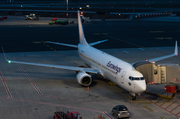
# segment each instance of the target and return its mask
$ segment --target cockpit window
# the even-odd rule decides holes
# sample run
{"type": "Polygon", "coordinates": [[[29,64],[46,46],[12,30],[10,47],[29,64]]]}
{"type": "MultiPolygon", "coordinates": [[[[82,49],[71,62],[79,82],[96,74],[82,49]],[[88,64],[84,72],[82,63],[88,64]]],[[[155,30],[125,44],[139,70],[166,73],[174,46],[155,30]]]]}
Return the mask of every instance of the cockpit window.
{"type": "Polygon", "coordinates": [[[142,80],[145,80],[144,77],[139,78],[142,80]]]}
{"type": "Polygon", "coordinates": [[[134,80],[140,80],[140,78],[134,78],[134,80]]]}
{"type": "Polygon", "coordinates": [[[144,77],[135,77],[129,76],[129,79],[133,81],[134,80],[144,80],[144,77]]]}

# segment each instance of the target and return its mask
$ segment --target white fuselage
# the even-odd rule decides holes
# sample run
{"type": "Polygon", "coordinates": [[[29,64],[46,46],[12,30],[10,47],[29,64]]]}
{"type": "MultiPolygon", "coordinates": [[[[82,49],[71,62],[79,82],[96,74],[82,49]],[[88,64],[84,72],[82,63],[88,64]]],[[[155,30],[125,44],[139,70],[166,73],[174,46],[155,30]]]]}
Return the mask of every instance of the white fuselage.
{"type": "Polygon", "coordinates": [[[130,76],[135,78],[137,79],[141,77],[142,79],[143,75],[140,72],[136,71],[132,65],[126,62],[108,54],[104,52],[92,47],[79,44],[78,45],[78,51],[80,58],[84,61],[86,65],[93,69],[100,71],[103,76],[108,79],[117,84],[117,85],[130,92],[137,93],[141,93],[145,91],[146,89],[146,87],[145,80],[130,80],[129,78],[130,76]]]}

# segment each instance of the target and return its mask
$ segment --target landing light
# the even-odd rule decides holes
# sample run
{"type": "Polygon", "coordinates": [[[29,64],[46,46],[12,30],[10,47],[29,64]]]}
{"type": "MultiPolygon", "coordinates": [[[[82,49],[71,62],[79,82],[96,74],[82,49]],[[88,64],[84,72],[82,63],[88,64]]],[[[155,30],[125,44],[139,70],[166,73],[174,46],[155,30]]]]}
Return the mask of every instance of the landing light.
{"type": "Polygon", "coordinates": [[[8,63],[11,63],[11,61],[8,61],[8,63]]]}

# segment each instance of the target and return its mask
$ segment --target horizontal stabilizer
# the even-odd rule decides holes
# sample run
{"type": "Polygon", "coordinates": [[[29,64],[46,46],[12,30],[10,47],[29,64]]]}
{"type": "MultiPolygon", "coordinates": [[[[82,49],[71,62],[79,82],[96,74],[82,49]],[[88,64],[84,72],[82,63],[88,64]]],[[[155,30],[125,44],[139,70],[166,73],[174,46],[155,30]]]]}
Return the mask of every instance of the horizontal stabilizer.
{"type": "Polygon", "coordinates": [[[67,44],[55,42],[47,41],[45,42],[48,43],[60,45],[71,47],[78,48],[78,46],[77,45],[67,44]]]}
{"type": "Polygon", "coordinates": [[[91,46],[92,46],[105,42],[109,40],[107,39],[101,41],[90,43],[88,44],[91,46]]]}

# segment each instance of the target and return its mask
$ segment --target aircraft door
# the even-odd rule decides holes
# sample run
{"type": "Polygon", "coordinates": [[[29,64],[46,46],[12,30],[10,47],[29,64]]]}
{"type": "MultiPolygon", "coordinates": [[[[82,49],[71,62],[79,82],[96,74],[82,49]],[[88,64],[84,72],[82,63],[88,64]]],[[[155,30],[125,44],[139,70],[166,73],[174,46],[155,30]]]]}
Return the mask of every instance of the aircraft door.
{"type": "Polygon", "coordinates": [[[124,71],[123,70],[121,77],[121,83],[125,84],[124,83],[124,80],[126,72],[124,71]]]}

